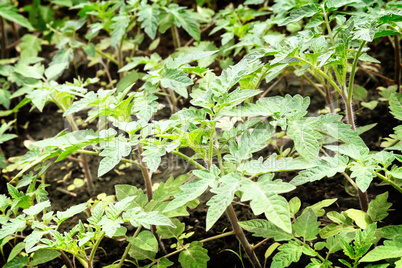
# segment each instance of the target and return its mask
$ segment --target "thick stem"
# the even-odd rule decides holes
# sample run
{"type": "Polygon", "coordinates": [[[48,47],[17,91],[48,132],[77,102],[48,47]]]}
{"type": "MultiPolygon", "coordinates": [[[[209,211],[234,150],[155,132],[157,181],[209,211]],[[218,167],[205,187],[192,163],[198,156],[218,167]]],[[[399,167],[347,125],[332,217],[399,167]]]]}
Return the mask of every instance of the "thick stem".
{"type": "Polygon", "coordinates": [[[401,84],[401,61],[400,48],[400,44],[399,35],[395,35],[394,38],[395,48],[394,46],[395,58],[395,83],[397,84],[399,92],[402,93],[401,84]]]}
{"type": "Polygon", "coordinates": [[[180,157],[185,160],[199,169],[205,169],[205,167],[200,164],[193,159],[192,159],[186,155],[178,151],[171,151],[171,153],[180,157]]]}
{"type": "Polygon", "coordinates": [[[172,25],[171,29],[174,45],[176,49],[180,48],[181,46],[180,38],[178,32],[176,25],[172,25]]]}
{"type": "Polygon", "coordinates": [[[0,25],[2,37],[1,40],[1,55],[0,55],[2,59],[6,58],[6,53],[7,49],[6,42],[6,34],[4,24],[4,20],[0,15],[0,25]]]}
{"type": "Polygon", "coordinates": [[[88,261],[89,267],[93,267],[93,264],[92,264],[96,251],[99,246],[99,245],[105,234],[105,232],[102,232],[99,238],[96,242],[91,251],[90,256],[88,261]]]}
{"type": "MultiPolygon", "coordinates": [[[[118,264],[117,268],[121,268],[131,248],[131,243],[129,243],[126,248],[121,259],[120,260],[119,264],[118,264]]],[[[134,238],[137,237],[140,232],[142,228],[142,226],[139,226],[133,236],[134,238]]]]}
{"type": "Polygon", "coordinates": [[[326,10],[323,4],[322,7],[322,8],[325,22],[328,34],[328,36],[329,36],[332,43],[333,45],[334,43],[334,39],[333,34],[331,29],[329,19],[328,21],[328,16],[326,12],[326,10]]]}
{"type": "Polygon", "coordinates": [[[348,93],[347,100],[344,101],[348,101],[346,102],[351,103],[352,101],[353,89],[355,73],[356,73],[356,69],[359,57],[360,57],[361,53],[362,50],[366,43],[364,40],[360,45],[358,50],[355,56],[351,71],[349,79],[348,93]]]}
{"type": "Polygon", "coordinates": [[[236,234],[236,235],[243,247],[251,262],[253,267],[262,268],[262,267],[259,261],[247,239],[241,227],[239,226],[237,217],[234,210],[232,205],[229,205],[226,210],[226,213],[231,223],[233,229],[236,234]]]}
{"type": "Polygon", "coordinates": [[[94,190],[94,189],[92,177],[88,164],[86,154],[81,154],[82,163],[84,171],[88,186],[88,190],[91,194],[94,190]]]}
{"type": "Polygon", "coordinates": [[[146,188],[147,198],[148,196],[148,202],[152,200],[153,194],[152,187],[152,183],[151,179],[152,173],[149,173],[147,167],[143,161],[143,158],[142,154],[143,152],[141,144],[138,144],[138,161],[140,165],[140,168],[142,172],[146,188]]]}

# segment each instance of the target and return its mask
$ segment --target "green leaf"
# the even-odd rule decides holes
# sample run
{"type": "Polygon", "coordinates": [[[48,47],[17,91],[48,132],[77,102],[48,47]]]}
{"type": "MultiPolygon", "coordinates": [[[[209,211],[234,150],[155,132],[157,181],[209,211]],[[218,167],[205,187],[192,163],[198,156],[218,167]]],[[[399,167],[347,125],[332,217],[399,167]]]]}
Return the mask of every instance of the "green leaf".
{"type": "Polygon", "coordinates": [[[12,22],[14,22],[30,30],[34,30],[31,24],[26,18],[19,14],[17,8],[8,3],[1,3],[0,6],[0,17],[1,17],[12,22]]]}
{"type": "Polygon", "coordinates": [[[131,151],[131,146],[123,136],[120,136],[115,138],[111,141],[105,144],[101,144],[104,149],[99,155],[105,157],[100,162],[98,169],[98,176],[100,177],[102,176],[114,168],[120,161],[124,157],[129,155],[131,151]]]}
{"type": "Polygon", "coordinates": [[[287,25],[288,24],[292,22],[297,22],[304,18],[308,17],[312,17],[314,15],[319,12],[319,5],[315,4],[307,4],[291,12],[289,16],[278,25],[279,26],[287,25]]]}
{"type": "Polygon", "coordinates": [[[130,19],[130,17],[125,14],[119,14],[119,15],[112,18],[113,23],[112,23],[110,27],[110,28],[114,30],[111,32],[111,47],[115,47],[120,44],[120,43],[122,39],[126,33],[126,29],[129,23],[130,19]]]}
{"type": "Polygon", "coordinates": [[[169,57],[165,62],[165,66],[169,69],[176,69],[182,67],[182,66],[191,62],[201,60],[201,59],[209,57],[217,52],[216,50],[214,51],[197,51],[190,53],[182,53],[178,54],[175,58],[169,57]]]}
{"type": "Polygon", "coordinates": [[[253,236],[266,238],[270,237],[274,239],[276,241],[288,241],[292,239],[293,235],[283,230],[272,223],[266,220],[262,219],[256,219],[252,220],[242,222],[239,222],[239,225],[244,229],[248,231],[253,233],[253,236]]]}
{"type": "Polygon", "coordinates": [[[30,265],[34,266],[48,262],[60,256],[60,254],[58,251],[50,249],[40,249],[34,253],[30,265]]]}
{"type": "Polygon", "coordinates": [[[173,210],[184,205],[188,202],[193,200],[198,197],[211,185],[216,182],[217,176],[212,173],[206,170],[196,170],[192,173],[201,179],[195,179],[191,181],[180,186],[181,191],[174,196],[175,198],[171,201],[169,203],[163,211],[166,212],[173,210]]]}
{"type": "Polygon", "coordinates": [[[360,2],[361,1],[353,0],[327,0],[326,2],[325,0],[325,5],[328,10],[333,10],[343,6],[350,5],[360,2]]]}
{"type": "Polygon", "coordinates": [[[315,167],[310,168],[300,171],[296,177],[294,177],[290,183],[297,186],[304,184],[308,182],[313,182],[321,179],[325,177],[331,178],[337,173],[343,172],[346,168],[348,163],[348,159],[346,156],[342,156],[336,155],[338,156],[332,158],[330,157],[323,157],[319,164],[315,167]]]}
{"type": "Polygon", "coordinates": [[[122,92],[129,87],[132,87],[136,81],[140,78],[140,74],[136,71],[134,70],[124,76],[117,84],[116,87],[116,92],[118,93],[122,92]]]}
{"type": "Polygon", "coordinates": [[[62,211],[57,211],[56,215],[57,217],[56,223],[59,225],[64,221],[69,218],[70,218],[79,213],[83,212],[87,207],[87,203],[81,203],[81,204],[73,206],[69,208],[65,211],[61,212],[62,211]]]}
{"type": "Polygon", "coordinates": [[[376,198],[370,202],[367,213],[370,218],[373,222],[381,221],[382,220],[388,216],[388,210],[392,205],[392,203],[387,202],[388,196],[388,192],[384,193],[376,196],[376,198]]]}
{"type": "Polygon", "coordinates": [[[256,175],[268,173],[273,172],[290,171],[295,170],[305,169],[313,167],[317,165],[316,163],[308,162],[299,159],[295,159],[291,157],[279,158],[276,154],[272,154],[267,160],[263,162],[263,158],[261,157],[257,160],[251,160],[240,164],[237,169],[238,171],[245,172],[249,174],[256,175]]]}
{"type": "Polygon", "coordinates": [[[197,42],[200,41],[200,32],[199,25],[197,21],[197,15],[187,9],[185,9],[176,4],[170,4],[166,10],[168,12],[172,15],[173,15],[173,23],[178,27],[183,27],[187,33],[197,41],[197,42]]]}
{"type": "Polygon", "coordinates": [[[360,162],[355,162],[351,168],[349,169],[352,171],[351,176],[352,178],[356,178],[356,184],[359,188],[361,191],[365,192],[368,188],[369,187],[372,180],[376,176],[374,171],[376,167],[374,163],[368,163],[364,164],[360,162]]]}
{"type": "Polygon", "coordinates": [[[291,242],[282,245],[278,248],[279,252],[274,256],[271,264],[271,268],[282,268],[287,267],[293,262],[297,262],[299,261],[302,254],[302,248],[299,243],[294,241],[289,241],[291,242]]]}
{"type": "Polygon", "coordinates": [[[308,161],[313,161],[318,159],[318,154],[320,145],[318,140],[323,136],[319,132],[314,129],[314,125],[316,124],[316,120],[313,118],[305,118],[302,120],[293,121],[290,125],[287,133],[289,137],[293,139],[297,152],[304,158],[308,161]]]}
{"type": "Polygon", "coordinates": [[[19,254],[21,253],[21,251],[25,248],[25,244],[24,242],[20,242],[14,246],[11,251],[8,257],[7,262],[9,262],[19,254]]]}
{"type": "Polygon", "coordinates": [[[242,185],[240,189],[243,193],[241,201],[250,201],[250,205],[255,215],[259,215],[263,212],[268,220],[280,228],[289,233],[292,231],[291,227],[289,205],[285,198],[277,194],[277,192],[288,192],[294,189],[295,187],[287,183],[285,183],[280,180],[271,181],[273,176],[263,176],[256,182],[248,180],[243,180],[242,185]]]}
{"type": "Polygon", "coordinates": [[[237,142],[237,146],[235,143],[230,143],[229,149],[232,156],[239,162],[246,159],[250,158],[254,152],[258,152],[267,146],[268,140],[272,137],[274,130],[271,124],[268,122],[263,124],[258,125],[251,133],[249,131],[245,131],[237,142]]]}
{"type": "Polygon", "coordinates": [[[45,233],[44,231],[38,230],[36,229],[31,233],[24,239],[25,245],[25,249],[26,253],[29,253],[31,249],[32,248],[37,244],[45,233]]]}
{"type": "Polygon", "coordinates": [[[137,260],[145,260],[147,259],[154,260],[156,255],[156,252],[152,251],[144,250],[138,247],[139,240],[135,240],[135,238],[133,237],[128,237],[127,239],[130,244],[132,245],[129,252],[129,255],[133,258],[137,260]]]}
{"type": "Polygon", "coordinates": [[[371,219],[370,218],[367,214],[366,212],[360,210],[354,209],[349,209],[345,211],[348,216],[355,221],[356,225],[363,229],[365,229],[368,225],[372,223],[371,219]]]}
{"type": "Polygon", "coordinates": [[[168,199],[176,194],[180,191],[179,187],[188,180],[189,176],[189,175],[186,174],[178,176],[175,180],[172,176],[165,183],[161,182],[156,190],[154,191],[153,196],[153,200],[160,202],[164,201],[168,199]]]}
{"type": "Polygon", "coordinates": [[[57,50],[57,51],[51,62],[45,72],[46,77],[50,80],[55,80],[59,77],[60,77],[64,70],[68,68],[71,61],[72,63],[73,55],[73,50],[70,48],[64,49],[66,48],[64,48],[57,50]]]}
{"type": "Polygon", "coordinates": [[[332,198],[334,199],[326,199],[319,202],[313,205],[307,207],[303,210],[303,214],[306,210],[311,209],[312,209],[314,213],[315,213],[317,217],[323,216],[325,213],[324,207],[327,207],[331,205],[337,201],[337,198],[332,198]]]}
{"type": "Polygon", "coordinates": [[[170,226],[173,228],[177,227],[172,223],[170,219],[163,215],[158,213],[157,211],[145,212],[139,212],[138,207],[134,208],[130,209],[123,213],[123,220],[126,221],[130,221],[131,224],[136,227],[141,226],[142,226],[149,229],[151,225],[160,226],[170,226]]]}
{"type": "Polygon", "coordinates": [[[149,231],[142,231],[138,236],[131,240],[130,241],[131,244],[143,250],[147,251],[158,252],[158,243],[154,235],[149,231]]]}
{"type": "Polygon", "coordinates": [[[25,267],[28,263],[28,256],[26,255],[21,255],[14,258],[9,262],[8,262],[2,267],[5,268],[21,268],[25,267]]]}
{"type": "Polygon", "coordinates": [[[207,267],[207,263],[210,259],[208,255],[207,250],[202,247],[202,243],[198,241],[193,241],[195,242],[191,242],[190,246],[180,253],[179,257],[179,261],[181,265],[181,267],[186,268],[205,268],[207,267]]]}
{"type": "Polygon", "coordinates": [[[180,222],[178,219],[172,219],[172,223],[177,227],[167,226],[157,226],[157,232],[161,237],[163,239],[176,238],[178,239],[180,235],[184,232],[185,228],[185,224],[180,222]]]}
{"type": "Polygon", "coordinates": [[[226,208],[230,205],[233,200],[234,194],[238,190],[240,185],[239,182],[241,175],[237,173],[230,173],[220,178],[221,185],[217,188],[211,189],[211,192],[216,194],[206,203],[209,207],[206,218],[206,231],[210,230],[210,229],[221,216],[225,212],[226,208]]]}
{"type": "Polygon", "coordinates": [[[15,234],[19,229],[24,229],[26,226],[26,221],[22,216],[18,216],[17,218],[12,219],[8,222],[2,225],[2,227],[0,230],[0,239],[2,239],[9,235],[15,234]]]}
{"type": "Polygon", "coordinates": [[[264,3],[264,0],[246,0],[244,3],[244,5],[258,5],[264,3]]]}
{"type": "Polygon", "coordinates": [[[339,153],[342,154],[349,156],[349,157],[359,161],[365,161],[369,159],[370,158],[369,153],[369,148],[366,146],[358,146],[354,144],[345,144],[341,145],[336,145],[338,146],[333,145],[329,145],[325,146],[326,148],[339,153]]]}
{"type": "Polygon", "coordinates": [[[35,205],[27,209],[24,209],[23,212],[28,215],[34,217],[35,217],[46,208],[50,207],[51,205],[49,200],[42,202],[35,205]]]}
{"type": "Polygon", "coordinates": [[[145,150],[143,151],[142,156],[144,156],[143,161],[147,163],[147,167],[149,168],[151,172],[155,172],[158,168],[162,159],[160,158],[166,154],[166,150],[162,146],[158,146],[153,144],[150,145],[144,147],[145,150]]]}
{"type": "Polygon", "coordinates": [[[312,240],[316,238],[316,236],[320,231],[319,227],[320,223],[321,222],[317,221],[317,217],[313,210],[310,208],[304,212],[301,216],[299,216],[293,225],[293,228],[296,233],[304,238],[304,240],[308,241],[312,240]]]}
{"type": "Polygon", "coordinates": [[[138,8],[139,10],[137,14],[138,16],[138,20],[144,22],[140,25],[151,39],[155,39],[157,29],[159,22],[159,17],[160,11],[158,7],[153,6],[146,4],[140,4],[138,8]]]}
{"type": "Polygon", "coordinates": [[[361,260],[360,258],[360,262],[374,262],[385,259],[398,258],[402,257],[402,247],[394,246],[377,246],[372,250],[365,255],[361,260]]]}
{"type": "Polygon", "coordinates": [[[389,99],[389,107],[392,113],[396,119],[401,120],[402,120],[402,93],[395,93],[391,95],[389,99]]]}
{"type": "Polygon", "coordinates": [[[21,49],[21,59],[26,59],[30,58],[35,57],[37,56],[39,51],[41,51],[41,39],[38,38],[34,35],[29,34],[25,34],[21,39],[22,43],[17,46],[21,49]]]}
{"type": "Polygon", "coordinates": [[[173,265],[174,263],[170,261],[165,257],[163,257],[156,263],[158,264],[153,265],[152,268],[166,268],[173,265]]]}

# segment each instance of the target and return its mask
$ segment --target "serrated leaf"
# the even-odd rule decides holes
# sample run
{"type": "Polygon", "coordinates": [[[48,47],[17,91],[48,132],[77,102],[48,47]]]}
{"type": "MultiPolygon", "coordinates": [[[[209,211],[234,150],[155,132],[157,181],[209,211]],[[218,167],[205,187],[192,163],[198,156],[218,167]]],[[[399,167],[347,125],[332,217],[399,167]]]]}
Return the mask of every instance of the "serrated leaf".
{"type": "Polygon", "coordinates": [[[104,213],[104,209],[102,208],[103,204],[101,200],[95,207],[91,213],[91,217],[88,218],[87,221],[92,224],[96,226],[102,219],[104,213]]]}
{"type": "Polygon", "coordinates": [[[402,120],[402,93],[395,93],[391,95],[389,99],[389,107],[392,113],[396,119],[401,120],[402,120]]]}
{"type": "Polygon", "coordinates": [[[25,228],[26,224],[26,220],[21,216],[18,217],[13,219],[12,219],[8,222],[2,225],[2,227],[0,230],[0,239],[2,239],[9,235],[13,234],[20,229],[21,229],[25,228]]]}
{"type": "Polygon", "coordinates": [[[244,3],[244,5],[256,5],[264,3],[264,0],[246,0],[244,3]]]}
{"type": "Polygon", "coordinates": [[[293,235],[283,230],[272,223],[266,220],[262,219],[255,219],[253,220],[246,221],[242,222],[239,222],[239,225],[244,229],[248,231],[253,233],[253,236],[266,238],[271,237],[276,241],[288,241],[292,239],[293,235]]]}
{"type": "Polygon", "coordinates": [[[289,137],[293,139],[297,152],[304,158],[308,161],[312,161],[317,160],[320,145],[318,140],[323,136],[319,132],[314,129],[313,125],[315,124],[315,120],[303,119],[304,120],[299,120],[292,122],[289,126],[288,132],[287,133],[289,137]]]}
{"type": "Polygon", "coordinates": [[[320,223],[321,222],[317,221],[317,217],[314,212],[310,207],[309,209],[304,212],[301,216],[299,216],[293,225],[293,228],[296,233],[304,238],[304,240],[308,241],[312,240],[316,238],[316,236],[320,231],[319,227],[320,223]]]}
{"type": "Polygon", "coordinates": [[[137,14],[138,16],[138,20],[144,22],[140,25],[151,39],[155,39],[157,29],[159,22],[159,16],[160,12],[159,7],[149,5],[145,4],[142,4],[138,6],[139,10],[137,14]]]}
{"type": "Polygon", "coordinates": [[[378,246],[366,254],[363,258],[358,261],[361,262],[374,262],[385,259],[398,258],[402,257],[402,247],[394,246],[378,246]]]}
{"type": "Polygon", "coordinates": [[[180,222],[178,219],[172,219],[172,223],[177,227],[167,226],[157,226],[157,232],[161,237],[162,239],[177,238],[184,232],[185,228],[185,224],[180,222]]]}
{"type": "Polygon", "coordinates": [[[174,263],[170,261],[165,257],[161,257],[163,258],[159,259],[158,263],[152,266],[152,268],[166,268],[173,265],[174,263]]]}
{"type": "Polygon", "coordinates": [[[289,205],[285,198],[272,191],[272,187],[274,183],[278,183],[279,189],[285,187],[280,190],[289,191],[294,190],[294,187],[279,180],[273,181],[272,182],[268,176],[264,176],[257,182],[247,180],[243,181],[240,189],[243,193],[241,201],[250,201],[250,205],[255,215],[259,215],[263,212],[268,220],[280,228],[289,233],[292,231],[290,219],[289,205]]]}
{"type": "Polygon", "coordinates": [[[30,265],[34,266],[48,262],[60,256],[60,254],[58,251],[51,249],[40,249],[34,253],[32,257],[32,262],[31,260],[30,265]]]}
{"type": "Polygon", "coordinates": [[[167,151],[163,147],[151,144],[152,145],[144,146],[144,152],[143,150],[142,156],[144,156],[143,161],[146,162],[147,166],[151,172],[155,172],[157,170],[159,166],[161,161],[161,157],[165,155],[167,151]]]}
{"type": "Polygon", "coordinates": [[[237,146],[233,143],[230,144],[229,149],[232,156],[239,162],[246,159],[250,158],[254,152],[258,152],[267,146],[268,140],[272,137],[274,130],[271,124],[268,121],[267,123],[258,125],[252,132],[246,131],[243,134],[237,142],[237,146]]]}
{"type": "Polygon", "coordinates": [[[51,206],[50,201],[47,200],[47,201],[42,202],[35,205],[27,209],[24,209],[23,212],[28,215],[34,217],[41,212],[46,208],[51,206]]]}
{"type": "Polygon", "coordinates": [[[164,212],[168,212],[184,205],[188,202],[193,200],[201,195],[208,187],[210,185],[215,182],[217,177],[211,173],[208,174],[208,171],[202,170],[194,171],[193,172],[195,175],[200,177],[203,179],[195,179],[180,186],[181,191],[174,196],[175,198],[171,201],[169,203],[164,210],[164,212]]]}
{"type": "Polygon", "coordinates": [[[222,94],[229,91],[237,82],[239,82],[243,75],[247,74],[249,70],[247,69],[248,63],[249,62],[243,59],[235,65],[223,70],[221,76],[220,76],[214,81],[213,82],[213,86],[215,90],[221,94],[222,94]]]}
{"type": "Polygon", "coordinates": [[[129,23],[130,19],[130,17],[125,14],[119,14],[119,15],[112,18],[113,23],[109,27],[114,30],[111,33],[111,45],[112,47],[116,47],[116,45],[120,44],[121,40],[124,36],[126,32],[126,29],[129,23]]]}
{"type": "Polygon", "coordinates": [[[175,25],[179,27],[183,27],[187,33],[197,41],[200,41],[200,32],[199,25],[196,18],[195,14],[194,14],[188,10],[183,8],[176,4],[170,4],[166,10],[167,11],[172,15],[173,15],[173,22],[175,25]]]}
{"type": "Polygon", "coordinates": [[[200,60],[204,58],[209,57],[217,52],[218,51],[194,51],[196,52],[188,53],[182,53],[178,54],[175,58],[168,58],[165,63],[166,67],[170,69],[176,69],[181,67],[184,65],[194,61],[200,60]]]}
{"type": "Polygon", "coordinates": [[[295,159],[291,157],[279,158],[276,154],[272,154],[267,160],[263,162],[263,158],[261,157],[257,160],[251,160],[240,164],[237,169],[238,171],[245,172],[249,174],[256,175],[268,173],[273,172],[290,171],[294,170],[305,169],[313,167],[317,165],[316,163],[308,162],[299,159],[295,159]]]}
{"type": "Polygon", "coordinates": [[[302,254],[302,247],[296,242],[292,241],[290,242],[282,245],[278,248],[279,252],[273,257],[271,265],[271,268],[282,268],[287,267],[293,262],[298,262],[302,254]]]}
{"type": "Polygon", "coordinates": [[[157,211],[145,212],[138,212],[137,206],[136,208],[130,209],[127,212],[123,213],[123,220],[126,221],[130,221],[131,224],[136,227],[140,226],[144,226],[146,228],[150,229],[151,224],[152,225],[159,226],[171,226],[172,228],[176,228],[176,226],[172,223],[170,219],[163,215],[158,213],[157,211]]]}
{"type": "Polygon", "coordinates": [[[26,255],[19,255],[11,260],[11,261],[6,263],[3,267],[4,268],[21,268],[25,267],[28,263],[28,256],[26,255]]]}
{"type": "Polygon", "coordinates": [[[366,191],[369,187],[371,182],[376,175],[374,171],[376,167],[375,168],[375,164],[369,163],[364,164],[360,162],[355,162],[351,168],[349,169],[352,171],[351,176],[352,178],[356,178],[356,184],[362,192],[366,192],[366,191]]]}
{"type": "Polygon", "coordinates": [[[302,19],[307,17],[311,17],[317,13],[318,11],[319,13],[319,6],[316,4],[307,4],[291,12],[289,16],[278,25],[281,26],[286,25],[292,22],[297,22],[302,19]]]}
{"type": "Polygon", "coordinates": [[[98,169],[98,176],[101,177],[109,171],[113,169],[120,161],[124,157],[128,156],[131,151],[131,146],[126,139],[121,136],[115,138],[111,141],[104,145],[103,144],[104,149],[99,155],[105,157],[100,162],[98,169]]]}
{"type": "Polygon", "coordinates": [[[181,265],[181,267],[186,268],[205,268],[207,267],[207,263],[210,259],[208,255],[207,250],[202,247],[202,243],[198,241],[193,241],[195,242],[191,242],[190,247],[181,252],[179,256],[179,261],[181,265]]]}
{"type": "Polygon", "coordinates": [[[0,6],[0,17],[4,18],[5,19],[16,23],[30,30],[34,30],[31,24],[25,17],[18,13],[18,9],[12,5],[8,3],[2,3],[0,6]]]}
{"type": "Polygon", "coordinates": [[[46,232],[39,230],[36,229],[24,239],[25,245],[25,249],[26,253],[29,253],[31,248],[37,244],[46,232]]]}
{"type": "Polygon", "coordinates": [[[325,0],[325,5],[328,9],[329,10],[338,9],[338,8],[343,6],[350,5],[360,2],[361,1],[353,0],[327,0],[326,2],[325,0]]]}
{"type": "Polygon", "coordinates": [[[300,171],[296,177],[294,177],[290,183],[297,186],[304,184],[308,182],[313,182],[321,179],[325,177],[333,177],[337,173],[342,172],[347,168],[348,158],[345,156],[339,156],[332,158],[324,158],[325,161],[321,160],[319,164],[315,167],[310,168],[300,171]]]}
{"type": "Polygon", "coordinates": [[[339,153],[346,155],[356,160],[361,161],[365,161],[370,158],[369,155],[369,148],[366,146],[358,146],[354,144],[344,144],[340,145],[336,145],[338,146],[332,145],[328,145],[324,147],[326,148],[339,153]]]}
{"type": "Polygon", "coordinates": [[[172,196],[176,194],[180,191],[179,187],[188,180],[189,176],[186,174],[178,176],[175,180],[172,176],[164,183],[162,182],[154,192],[153,195],[153,200],[160,202],[164,201],[168,199],[172,196]]]}
{"type": "Polygon", "coordinates": [[[137,260],[144,260],[148,259],[153,260],[155,259],[156,254],[154,251],[150,251],[144,250],[138,247],[136,244],[135,238],[131,237],[128,237],[127,239],[130,244],[132,245],[129,252],[129,255],[133,258],[137,260]]]}
{"type": "Polygon", "coordinates": [[[206,218],[206,230],[208,231],[222,215],[233,200],[234,194],[238,190],[240,185],[239,182],[241,175],[237,173],[229,173],[221,178],[219,181],[223,183],[217,188],[211,189],[211,193],[212,192],[216,194],[206,203],[209,207],[206,218]]]}
{"type": "Polygon", "coordinates": [[[63,48],[58,50],[57,51],[51,62],[45,72],[46,77],[50,80],[56,80],[63,72],[63,71],[69,67],[69,65],[73,58],[73,50],[70,48],[67,49],[63,48]]]}
{"type": "Polygon", "coordinates": [[[154,253],[158,252],[158,242],[152,232],[148,231],[142,231],[138,236],[131,240],[130,241],[131,244],[143,250],[147,251],[156,252],[154,253]]]}
{"type": "Polygon", "coordinates": [[[376,196],[376,198],[370,202],[367,212],[370,218],[373,222],[381,221],[382,220],[388,216],[388,210],[392,205],[392,203],[387,202],[388,196],[388,192],[384,193],[376,196]]]}
{"type": "Polygon", "coordinates": [[[65,211],[61,212],[62,211],[57,211],[56,217],[57,215],[57,223],[60,224],[67,219],[72,217],[77,214],[83,212],[87,207],[87,203],[81,203],[83,204],[76,205],[69,208],[65,211]]]}

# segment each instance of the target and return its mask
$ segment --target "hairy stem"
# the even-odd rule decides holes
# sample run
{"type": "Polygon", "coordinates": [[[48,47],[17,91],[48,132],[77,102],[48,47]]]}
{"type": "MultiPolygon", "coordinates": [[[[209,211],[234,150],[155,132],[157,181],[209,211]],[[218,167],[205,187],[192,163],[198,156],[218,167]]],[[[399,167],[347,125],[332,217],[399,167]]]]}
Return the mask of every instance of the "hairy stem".
{"type": "Polygon", "coordinates": [[[0,20],[1,36],[1,57],[2,59],[6,58],[7,45],[6,44],[6,33],[4,25],[4,21],[3,17],[0,16],[0,20]]]}
{"type": "Polygon", "coordinates": [[[148,196],[148,202],[152,200],[153,193],[152,190],[152,180],[151,182],[152,173],[149,173],[146,165],[143,161],[143,157],[142,154],[143,152],[142,147],[139,143],[138,146],[138,161],[140,165],[140,168],[142,172],[146,188],[147,198],[148,196]]]}
{"type": "MultiPolygon", "coordinates": [[[[117,268],[121,268],[131,248],[131,243],[129,243],[126,248],[121,259],[120,260],[119,264],[118,264],[117,268]]],[[[139,226],[133,236],[134,238],[137,237],[140,232],[142,228],[142,226],[139,226]]]]}
{"type": "Polygon", "coordinates": [[[379,172],[375,172],[376,175],[385,182],[386,182],[390,184],[401,193],[402,193],[402,188],[396,183],[384,176],[380,173],[379,172]]]}
{"type": "Polygon", "coordinates": [[[93,261],[97,248],[98,248],[101,241],[105,235],[105,232],[103,231],[100,236],[99,238],[94,245],[91,251],[90,256],[88,261],[89,267],[93,267],[93,261]]]}
{"type": "Polygon", "coordinates": [[[395,83],[397,84],[399,92],[402,93],[401,84],[401,59],[400,48],[400,44],[399,35],[394,35],[394,41],[395,45],[394,49],[395,57],[395,83]]]}
{"type": "Polygon", "coordinates": [[[237,217],[234,210],[232,205],[229,205],[226,209],[226,213],[231,223],[233,229],[238,239],[242,245],[251,262],[253,267],[262,268],[262,267],[259,261],[247,239],[241,227],[239,226],[237,217]]]}
{"type": "Polygon", "coordinates": [[[176,25],[172,25],[171,29],[174,45],[176,49],[180,48],[181,46],[180,38],[178,33],[178,29],[177,29],[176,25]]]}

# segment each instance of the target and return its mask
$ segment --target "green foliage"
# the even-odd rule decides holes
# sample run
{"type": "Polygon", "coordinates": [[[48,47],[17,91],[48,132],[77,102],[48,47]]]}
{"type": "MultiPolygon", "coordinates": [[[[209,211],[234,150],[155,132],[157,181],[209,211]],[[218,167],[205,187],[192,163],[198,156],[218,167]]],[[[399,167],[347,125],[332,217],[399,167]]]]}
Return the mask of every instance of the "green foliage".
{"type": "Polygon", "coordinates": [[[19,109],[28,104],[41,112],[46,111],[46,104],[53,103],[65,120],[65,129],[53,137],[23,144],[29,149],[24,156],[8,159],[8,146],[22,134],[19,121],[7,119],[0,128],[0,166],[7,181],[7,193],[0,195],[0,251],[7,262],[4,267],[17,267],[45,265],[62,254],[67,267],[73,267],[67,260],[70,255],[85,268],[94,266],[98,249],[104,239],[126,240],[128,245],[122,258],[107,267],[121,267],[127,259],[139,267],[168,267],[176,264],[167,258],[177,253],[181,267],[207,267],[210,256],[202,244],[232,234],[236,234],[254,267],[260,267],[251,246],[237,226],[259,238],[276,240],[266,251],[265,258],[272,267],[286,267],[299,261],[304,253],[311,261],[306,267],[335,267],[332,261],[348,266],[385,267],[390,264],[399,267],[402,262],[400,226],[377,227],[377,223],[385,220],[392,205],[388,200],[388,192],[378,195],[364,209],[348,208],[337,213],[333,208],[337,198],[322,200],[314,204],[305,204],[296,196],[289,201],[283,195],[312,182],[320,186],[324,179],[334,180],[342,175],[356,191],[365,192],[376,186],[371,182],[377,178],[402,193],[401,145],[402,129],[399,125],[384,143],[386,150],[373,152],[359,135],[374,125],[355,127],[353,105],[357,106],[356,112],[372,109],[381,101],[388,102],[391,115],[402,121],[402,97],[397,88],[380,88],[381,99],[364,102],[372,93],[354,81],[358,68],[373,73],[379,61],[369,55],[369,48],[382,37],[400,36],[402,16],[397,9],[401,7],[397,1],[274,1],[273,7],[266,7],[267,1],[251,0],[216,11],[202,6],[216,7],[216,1],[196,1],[193,8],[166,0],[144,1],[137,0],[119,1],[54,0],[46,2],[35,0],[24,7],[18,7],[14,0],[0,4],[0,18],[7,31],[12,30],[15,43],[2,46],[0,73],[0,104],[7,110],[0,112],[0,116],[18,116],[19,109]],[[115,201],[98,200],[64,207],[64,211],[53,211],[47,194],[48,169],[54,168],[53,161],[62,164],[69,160],[77,161],[82,165],[91,196],[95,196],[93,183],[97,184],[97,177],[114,178],[114,173],[131,176],[141,171],[144,189],[128,184],[115,185],[115,201]],[[206,231],[211,232],[226,212],[235,232],[227,232],[197,241],[192,236],[195,231],[185,218],[201,202],[206,204],[206,231]],[[317,116],[311,115],[310,98],[297,95],[282,94],[281,80],[286,77],[286,87],[295,76],[308,82],[325,100],[328,107],[317,116]],[[177,157],[194,168],[176,177],[154,176],[164,170],[163,161],[177,157]],[[249,208],[246,220],[239,222],[233,211],[237,202],[249,208]],[[32,31],[19,38],[14,23],[32,31]],[[213,34],[220,44],[202,39],[213,34]],[[174,42],[176,52],[170,53],[170,37],[174,42]],[[68,8],[70,17],[57,18],[68,8]],[[97,171],[96,177],[90,174],[92,164],[97,171]],[[334,104],[346,109],[338,114],[334,104]],[[137,168],[121,170],[130,164],[137,168]],[[279,87],[280,94],[270,94],[279,87]]]}

